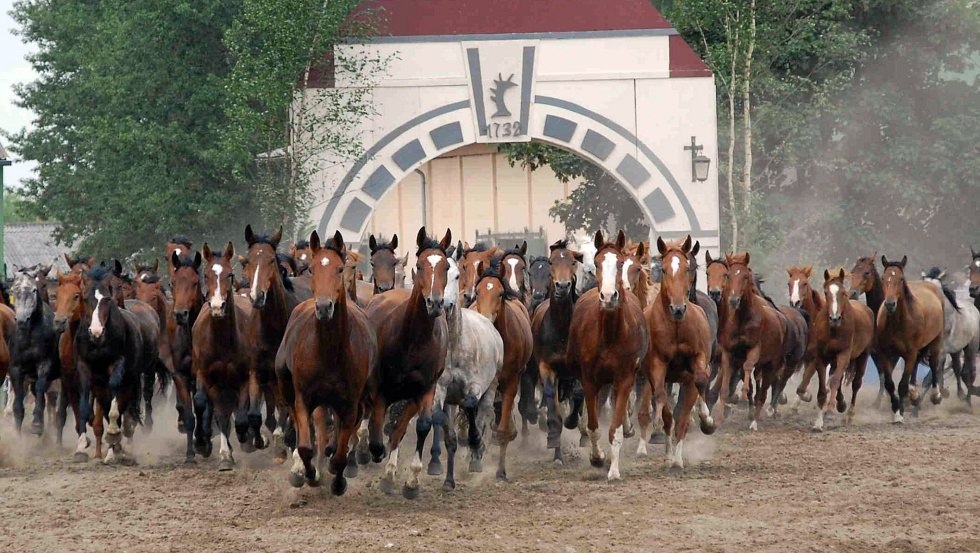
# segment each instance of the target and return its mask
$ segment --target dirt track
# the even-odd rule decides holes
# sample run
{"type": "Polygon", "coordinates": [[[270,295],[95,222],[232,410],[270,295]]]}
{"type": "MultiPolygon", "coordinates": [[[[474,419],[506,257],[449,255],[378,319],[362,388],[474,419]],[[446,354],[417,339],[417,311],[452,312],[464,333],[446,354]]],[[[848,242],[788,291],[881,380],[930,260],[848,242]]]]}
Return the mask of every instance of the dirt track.
{"type": "MultiPolygon", "coordinates": [[[[578,552],[593,551],[904,551],[980,551],[980,415],[969,414],[955,398],[901,427],[886,423],[886,414],[873,413],[866,398],[856,426],[842,430],[838,416],[828,419],[828,432],[814,434],[809,431],[814,406],[804,405],[801,414],[763,422],[759,433],[748,434],[742,411],[726,420],[726,428],[714,437],[697,436],[686,452],[699,460],[678,477],[662,469],[659,445],[653,458],[637,459],[635,437],[624,446],[623,482],[609,483],[572,445],[573,458],[564,466],[553,466],[541,444],[510,449],[521,456],[510,464],[511,483],[494,482],[492,454],[482,475],[458,473],[455,493],[441,492],[441,477],[425,477],[421,498],[414,501],[384,496],[377,487],[380,465],[363,469],[344,497],[332,498],[326,488],[293,491],[286,482],[286,467],[272,465],[268,452],[237,454],[239,465],[233,473],[217,473],[214,459],[191,466],[182,465],[182,443],[170,421],[159,421],[155,438],[137,433],[134,451],[141,465],[134,467],[71,464],[70,451],[11,436],[9,419],[3,420],[0,452],[0,551],[464,551],[578,552]]],[[[566,442],[577,443],[578,434],[566,431],[566,442]]]]}

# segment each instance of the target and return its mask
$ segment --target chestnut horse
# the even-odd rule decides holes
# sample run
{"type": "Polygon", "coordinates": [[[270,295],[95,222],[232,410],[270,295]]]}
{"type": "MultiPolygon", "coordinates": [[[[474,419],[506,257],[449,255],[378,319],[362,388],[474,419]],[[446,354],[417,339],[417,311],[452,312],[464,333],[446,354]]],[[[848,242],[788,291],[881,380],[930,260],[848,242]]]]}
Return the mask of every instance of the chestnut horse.
{"type": "Polygon", "coordinates": [[[488,267],[491,258],[501,252],[500,248],[492,247],[484,243],[478,243],[471,247],[464,241],[463,246],[463,256],[460,260],[459,267],[461,273],[460,288],[468,307],[476,299],[476,285],[480,277],[488,267]]]}
{"type": "MultiPolygon", "coordinates": [[[[690,260],[692,249],[692,241],[690,235],[682,242],[666,243],[659,237],[656,244],[665,268],[658,298],[644,312],[649,332],[650,344],[646,364],[647,376],[654,393],[655,402],[654,413],[661,413],[666,440],[666,462],[670,468],[683,469],[683,445],[690,423],[692,410],[696,404],[702,432],[712,434],[715,428],[705,399],[710,376],[708,366],[711,354],[712,338],[707,316],[701,308],[690,300],[690,260]],[[667,382],[680,383],[679,400],[671,414],[667,399],[667,382]]],[[[646,454],[646,427],[641,417],[641,434],[637,454],[646,454]]]]}
{"type": "Polygon", "coordinates": [[[588,415],[588,431],[591,444],[590,461],[594,467],[603,467],[604,455],[598,444],[598,400],[600,389],[612,384],[614,409],[607,437],[611,445],[611,464],[606,478],[610,480],[620,480],[619,462],[629,399],[640,363],[648,356],[649,334],[646,320],[637,298],[625,289],[621,275],[626,257],[626,238],[623,232],[619,232],[615,243],[606,243],[600,230],[594,237],[597,289],[587,291],[576,304],[570,327],[567,361],[572,373],[580,375],[588,415]]]}
{"type": "MultiPolygon", "coordinates": [[[[168,241],[165,246],[166,257],[165,258],[168,262],[174,258],[175,252],[178,259],[190,255],[193,253],[193,244],[188,238],[181,236],[175,236],[168,241]]],[[[177,268],[173,263],[168,263],[168,273],[172,281],[177,268]]]]}
{"type": "Polygon", "coordinates": [[[176,393],[176,407],[178,414],[178,431],[182,433],[194,426],[193,400],[192,396],[196,388],[196,382],[192,370],[192,329],[203,307],[203,294],[200,270],[202,259],[201,253],[185,249],[181,255],[174,250],[169,259],[168,266],[171,273],[172,305],[172,315],[167,322],[167,330],[171,346],[172,376],[176,393]]]}
{"type": "Polygon", "coordinates": [[[942,293],[939,288],[928,282],[922,281],[908,282],[905,277],[906,255],[901,261],[891,262],[883,255],[881,260],[884,270],[882,277],[884,295],[882,305],[877,314],[876,323],[876,345],[882,361],[882,372],[887,390],[891,399],[894,424],[904,421],[904,402],[907,397],[915,407],[920,403],[918,389],[909,390],[909,380],[917,367],[919,356],[927,357],[932,373],[934,386],[931,401],[935,404],[941,403],[943,383],[941,365],[941,351],[944,328],[944,310],[942,293]],[[904,360],[905,365],[896,396],[892,375],[892,369],[899,358],[904,360]]]}
{"type": "Polygon", "coordinates": [[[519,295],[522,302],[527,306],[529,302],[529,293],[527,281],[527,261],[526,257],[527,247],[527,242],[523,241],[521,245],[516,245],[513,249],[509,249],[504,252],[502,261],[503,277],[508,283],[511,289],[519,295]]]}
{"type": "MultiPolygon", "coordinates": [[[[253,313],[246,299],[233,293],[234,275],[232,265],[234,258],[234,246],[230,241],[221,256],[214,255],[206,242],[202,247],[205,266],[205,292],[208,308],[202,310],[192,329],[193,371],[197,384],[194,398],[196,414],[196,438],[202,438],[210,444],[211,418],[207,415],[212,412],[219,428],[220,454],[218,471],[232,470],[235,464],[230,443],[231,419],[234,415],[235,430],[244,451],[246,442],[255,447],[265,447],[260,432],[261,419],[257,420],[246,415],[251,398],[257,394],[258,383],[254,365],[256,360],[254,344],[250,342],[249,329],[253,313]]],[[[194,456],[192,429],[188,427],[186,442],[186,460],[192,463],[194,456]]],[[[211,447],[205,446],[203,453],[208,453],[211,447]]]]}
{"type": "MultiPolygon", "coordinates": [[[[543,402],[547,410],[547,447],[554,450],[554,461],[562,462],[561,440],[562,424],[559,413],[560,403],[563,398],[558,390],[571,389],[579,376],[572,372],[566,361],[569,339],[569,331],[575,306],[578,299],[576,281],[582,254],[569,249],[567,240],[559,240],[550,246],[550,255],[548,259],[551,285],[547,288],[549,296],[534,311],[532,322],[533,353],[542,387],[543,402]]],[[[575,428],[578,420],[569,420],[568,428],[575,428]]],[[[532,273],[537,270],[535,261],[532,265],[532,273]]]]}
{"type": "MultiPolygon", "coordinates": [[[[759,293],[754,275],[749,265],[750,257],[749,252],[725,255],[729,273],[722,294],[722,304],[727,304],[721,324],[719,342],[722,352],[722,362],[720,376],[720,398],[727,398],[732,373],[740,367],[742,372],[742,397],[750,402],[750,430],[757,430],[759,418],[770,387],[776,383],[785,364],[784,341],[786,330],[783,317],[779,310],[759,293]],[[757,390],[752,390],[751,381],[754,376],[757,390]]],[[[725,413],[723,401],[716,408],[715,418],[719,426],[723,422],[725,413]]]]}
{"type": "Polygon", "coordinates": [[[312,253],[309,242],[305,240],[300,240],[290,245],[289,256],[293,259],[297,269],[297,274],[302,275],[311,273],[310,262],[312,258],[312,253]]]}
{"type": "MultiPolygon", "coordinates": [[[[807,349],[813,353],[817,370],[823,373],[825,365],[830,367],[828,377],[829,388],[819,404],[819,412],[812,428],[816,431],[823,430],[825,413],[830,410],[830,398],[836,398],[837,412],[845,412],[846,406],[839,392],[844,374],[850,379],[852,388],[851,404],[844,421],[848,424],[853,420],[856,406],[856,400],[873,342],[873,315],[870,308],[856,300],[849,299],[845,287],[845,272],[842,268],[835,276],[827,269],[824,273],[824,299],[813,321],[810,335],[813,345],[807,349]]],[[[821,388],[824,379],[821,373],[821,388]]]]}
{"type": "Polygon", "coordinates": [[[423,226],[417,234],[417,260],[412,291],[396,289],[373,297],[367,309],[367,315],[377,335],[379,359],[377,375],[371,382],[370,451],[376,463],[384,456],[384,447],[380,444],[386,409],[399,401],[407,402],[399,416],[389,437],[389,455],[380,486],[385,493],[392,493],[397,469],[399,446],[410,420],[417,414],[416,431],[417,435],[416,452],[411,464],[412,476],[403,488],[403,495],[410,499],[418,497],[424,445],[432,425],[432,410],[436,385],[445,367],[447,348],[447,325],[443,313],[443,296],[449,268],[446,252],[451,243],[451,233],[448,229],[440,243],[429,238],[423,226]]]}
{"type": "MultiPolygon", "coordinates": [[[[344,473],[349,463],[357,465],[350,445],[362,417],[366,385],[373,372],[377,358],[377,347],[375,334],[364,312],[348,298],[343,278],[348,252],[341,234],[337,232],[323,248],[315,230],[310,238],[313,298],[303,302],[293,311],[276,359],[276,372],[280,395],[290,408],[290,416],[297,431],[297,447],[293,454],[294,460],[289,479],[293,487],[301,487],[305,481],[311,485],[318,485],[320,478],[319,467],[313,464],[314,451],[311,438],[310,417],[320,409],[322,418],[329,409],[337,424],[336,449],[329,458],[329,472],[334,475],[330,491],[335,495],[343,495],[348,487],[344,473]]],[[[317,425],[317,459],[325,455],[329,438],[324,425],[317,425]]]]}
{"type": "Polygon", "coordinates": [[[272,236],[256,235],[249,224],[245,229],[245,239],[248,249],[242,276],[250,283],[249,298],[255,311],[250,322],[249,343],[255,346],[257,358],[255,368],[259,386],[249,388],[249,427],[253,428],[262,420],[261,405],[264,396],[266,411],[265,425],[273,433],[275,461],[280,463],[286,460],[286,452],[282,439],[286,421],[286,406],[277,405],[274,363],[289,317],[296,305],[311,296],[294,292],[291,281],[283,276],[278,264],[276,250],[282,237],[282,227],[272,236]],[[275,418],[277,406],[279,408],[279,419],[275,418]]]}
{"type": "Polygon", "coordinates": [[[61,367],[61,390],[59,395],[56,425],[56,437],[61,445],[63,430],[67,420],[67,409],[70,405],[74,415],[78,443],[74,458],[75,462],[86,462],[89,458],[85,450],[90,445],[86,432],[87,421],[80,417],[80,407],[79,386],[74,346],[76,334],[79,330],[81,321],[85,311],[84,286],[81,273],[70,272],[59,274],[55,303],[55,310],[53,322],[55,331],[60,334],[58,348],[61,367]]]}
{"type": "Polygon", "coordinates": [[[510,287],[510,280],[504,276],[503,255],[497,254],[491,260],[476,286],[476,298],[472,308],[492,322],[502,338],[504,355],[502,366],[496,376],[499,407],[497,426],[495,433],[499,448],[497,478],[506,481],[506,453],[508,445],[516,436],[516,430],[512,426],[512,413],[521,378],[533,351],[533,341],[530,317],[518,291],[510,287]]]}
{"type": "MultiPolygon", "coordinates": [[[[812,265],[805,266],[792,266],[787,269],[788,279],[788,290],[791,306],[805,311],[814,323],[824,306],[824,296],[820,294],[811,286],[810,281],[812,274],[812,265]]],[[[817,338],[814,334],[815,325],[811,324],[809,331],[807,351],[804,357],[804,372],[798,386],[792,407],[793,411],[798,410],[800,401],[809,402],[812,398],[807,389],[814,373],[818,374],[818,404],[823,405],[825,399],[827,374],[821,366],[820,371],[815,363],[816,356],[817,338]]]]}

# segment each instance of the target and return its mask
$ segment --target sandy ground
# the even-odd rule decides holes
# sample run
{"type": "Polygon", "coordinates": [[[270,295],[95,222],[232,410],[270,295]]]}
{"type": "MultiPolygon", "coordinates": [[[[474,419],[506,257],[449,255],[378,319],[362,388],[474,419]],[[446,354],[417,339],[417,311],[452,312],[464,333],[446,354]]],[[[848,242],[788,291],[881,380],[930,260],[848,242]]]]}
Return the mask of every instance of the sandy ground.
{"type": "Polygon", "coordinates": [[[840,417],[830,417],[824,434],[810,432],[815,407],[805,404],[798,415],[787,413],[778,420],[766,419],[757,433],[748,433],[745,410],[735,413],[717,435],[705,438],[695,431],[688,445],[689,466],[681,476],[663,469],[661,446],[651,448],[652,457],[636,457],[636,438],[626,440],[622,482],[607,483],[604,470],[591,468],[574,432],[565,431],[570,458],[564,466],[553,465],[536,428],[527,443],[514,447],[508,484],[494,481],[494,455],[488,455],[484,474],[466,474],[465,454],[459,456],[456,492],[441,491],[442,477],[425,476],[421,496],[414,502],[379,491],[380,464],[362,469],[344,497],[330,497],[327,488],[294,490],[287,485],[287,468],[271,464],[269,451],[237,455],[238,467],[232,473],[218,473],[214,458],[189,467],[182,464],[182,443],[167,409],[158,408],[158,425],[153,435],[137,434],[133,451],[140,464],[134,467],[71,463],[71,449],[12,434],[9,418],[0,423],[0,551],[439,551],[519,551],[523,552],[650,551],[937,552],[980,551],[980,416],[969,413],[955,397],[900,427],[887,423],[887,414],[874,412],[865,398],[855,426],[842,429],[840,417]]]}

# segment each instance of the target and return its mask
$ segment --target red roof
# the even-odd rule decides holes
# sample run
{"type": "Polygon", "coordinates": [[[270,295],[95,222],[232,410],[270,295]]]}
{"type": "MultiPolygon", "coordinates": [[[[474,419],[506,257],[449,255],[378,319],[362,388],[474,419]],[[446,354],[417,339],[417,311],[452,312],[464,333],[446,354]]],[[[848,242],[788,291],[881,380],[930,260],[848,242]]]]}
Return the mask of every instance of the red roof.
{"type": "Polygon", "coordinates": [[[368,11],[380,14],[379,31],[381,36],[400,36],[463,35],[629,30],[652,29],[664,29],[672,27],[648,0],[367,0],[357,8],[358,12],[368,11]]]}

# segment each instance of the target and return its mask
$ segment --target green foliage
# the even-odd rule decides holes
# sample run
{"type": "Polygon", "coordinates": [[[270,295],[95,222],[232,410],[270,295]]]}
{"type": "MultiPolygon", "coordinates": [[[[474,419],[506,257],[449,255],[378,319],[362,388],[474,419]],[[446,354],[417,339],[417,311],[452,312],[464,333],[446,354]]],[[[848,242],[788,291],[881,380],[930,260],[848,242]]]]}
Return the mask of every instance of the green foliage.
{"type": "MultiPolygon", "coordinates": [[[[295,217],[296,197],[271,194],[278,188],[267,184],[275,174],[259,169],[258,154],[279,148],[289,153],[290,103],[306,67],[325,53],[354,2],[171,0],[58,0],[18,0],[12,11],[23,40],[34,44],[38,52],[29,59],[39,75],[38,80],[18,87],[19,104],[37,114],[35,128],[10,134],[11,149],[39,165],[36,177],[27,181],[24,192],[29,215],[59,222],[57,240],[98,256],[124,256],[138,250],[158,250],[173,233],[185,234],[198,241],[240,240],[245,221],[264,229],[295,217]],[[275,204],[278,211],[255,207],[275,204]]],[[[296,196],[306,190],[298,186],[290,191],[296,196]]]]}
{"type": "Polygon", "coordinates": [[[35,220],[27,215],[27,207],[23,196],[15,190],[7,189],[3,195],[3,222],[6,224],[32,221],[35,220]]]}
{"type": "Polygon", "coordinates": [[[622,229],[631,237],[648,237],[650,229],[642,212],[635,200],[618,181],[598,166],[575,154],[557,147],[537,142],[503,144],[498,148],[506,154],[511,167],[518,163],[523,167],[529,167],[532,171],[544,166],[549,166],[563,183],[579,179],[583,180],[567,198],[556,201],[549,211],[551,217],[563,223],[567,231],[571,232],[583,229],[590,234],[600,230],[607,232],[622,229]]]}

